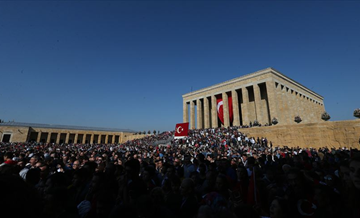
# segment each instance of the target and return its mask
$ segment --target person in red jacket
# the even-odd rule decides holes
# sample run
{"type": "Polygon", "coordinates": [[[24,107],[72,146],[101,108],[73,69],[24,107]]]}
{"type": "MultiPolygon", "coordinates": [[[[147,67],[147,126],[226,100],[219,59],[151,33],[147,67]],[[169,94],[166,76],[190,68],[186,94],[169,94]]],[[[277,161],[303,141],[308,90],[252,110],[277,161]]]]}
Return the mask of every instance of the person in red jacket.
{"type": "Polygon", "coordinates": [[[11,152],[6,152],[4,156],[4,161],[0,166],[7,165],[5,164],[9,165],[12,165],[13,166],[17,165],[17,161],[15,161],[11,160],[13,159],[13,153],[11,152]]]}

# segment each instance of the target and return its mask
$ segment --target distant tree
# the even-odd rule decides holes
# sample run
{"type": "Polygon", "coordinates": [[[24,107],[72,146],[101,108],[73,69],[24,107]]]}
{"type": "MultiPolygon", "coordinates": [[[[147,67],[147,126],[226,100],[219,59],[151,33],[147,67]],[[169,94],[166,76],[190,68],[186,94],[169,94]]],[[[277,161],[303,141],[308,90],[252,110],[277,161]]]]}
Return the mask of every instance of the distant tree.
{"type": "Polygon", "coordinates": [[[322,112],[321,118],[322,120],[327,121],[331,118],[329,114],[328,114],[325,110],[323,114],[322,112]]]}
{"type": "Polygon", "coordinates": [[[294,120],[296,123],[300,123],[302,120],[300,116],[298,115],[296,116],[295,116],[294,120]]]}
{"type": "Polygon", "coordinates": [[[353,114],[354,116],[355,117],[360,118],[360,108],[356,108],[358,109],[355,109],[353,114]]]}
{"type": "Polygon", "coordinates": [[[277,118],[275,117],[274,117],[271,122],[273,125],[276,125],[278,122],[277,118]]]}
{"type": "Polygon", "coordinates": [[[146,131],[143,131],[144,136],[146,133],[146,131]]]}
{"type": "Polygon", "coordinates": [[[149,129],[148,134],[151,134],[151,131],[149,129]]]}
{"type": "Polygon", "coordinates": [[[154,129],[153,134],[156,135],[156,130],[155,131],[154,129]]]}

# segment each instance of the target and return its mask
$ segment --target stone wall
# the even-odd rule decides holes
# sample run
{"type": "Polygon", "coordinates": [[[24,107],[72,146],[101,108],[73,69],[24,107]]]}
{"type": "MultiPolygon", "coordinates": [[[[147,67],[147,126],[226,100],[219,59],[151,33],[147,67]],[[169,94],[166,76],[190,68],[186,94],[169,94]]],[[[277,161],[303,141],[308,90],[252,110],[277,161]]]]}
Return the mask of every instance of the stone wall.
{"type": "Polygon", "coordinates": [[[1,141],[4,134],[11,134],[10,142],[25,142],[27,139],[29,131],[29,127],[21,127],[5,126],[1,126],[0,129],[0,141],[1,141]]]}
{"type": "Polygon", "coordinates": [[[10,142],[25,142],[29,140],[35,141],[39,142],[43,140],[45,142],[51,139],[58,140],[58,134],[63,135],[64,142],[72,141],[77,141],[77,136],[86,134],[86,138],[91,138],[91,135],[95,136],[96,134],[98,137],[98,141],[100,136],[106,139],[106,137],[118,137],[118,142],[123,143],[129,140],[137,139],[145,137],[147,135],[135,135],[130,132],[120,132],[100,131],[84,130],[64,129],[42,128],[38,128],[15,126],[0,126],[0,142],[4,134],[11,134],[10,142]],[[32,133],[42,134],[40,136],[35,134],[35,138],[31,139],[30,137],[32,133]],[[47,136],[51,133],[50,137],[47,136]]]}
{"type": "Polygon", "coordinates": [[[284,125],[280,125],[265,127],[256,127],[245,129],[241,129],[238,131],[245,133],[251,137],[265,137],[272,142],[273,146],[304,147],[311,147],[315,148],[327,146],[336,148],[345,146],[360,149],[359,141],[360,135],[360,119],[356,120],[340,121],[323,121],[319,123],[284,125]]]}

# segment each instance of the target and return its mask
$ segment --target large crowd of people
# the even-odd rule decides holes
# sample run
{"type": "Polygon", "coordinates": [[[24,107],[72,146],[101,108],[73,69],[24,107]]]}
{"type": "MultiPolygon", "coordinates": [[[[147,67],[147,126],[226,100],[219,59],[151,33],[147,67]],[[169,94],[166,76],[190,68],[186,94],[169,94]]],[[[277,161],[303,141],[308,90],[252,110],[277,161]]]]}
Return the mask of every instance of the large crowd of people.
{"type": "Polygon", "coordinates": [[[299,217],[339,217],[360,218],[360,156],[357,150],[344,148],[321,148],[277,147],[265,138],[249,138],[237,127],[194,130],[190,130],[187,138],[174,139],[173,132],[165,132],[120,144],[59,144],[27,143],[0,143],[0,204],[3,209],[1,214],[8,214],[12,217],[63,217],[96,218],[118,217],[159,218],[163,217],[210,218],[220,217],[241,218],[269,217],[274,218],[299,217]],[[155,142],[168,142],[162,145],[155,142]]]}

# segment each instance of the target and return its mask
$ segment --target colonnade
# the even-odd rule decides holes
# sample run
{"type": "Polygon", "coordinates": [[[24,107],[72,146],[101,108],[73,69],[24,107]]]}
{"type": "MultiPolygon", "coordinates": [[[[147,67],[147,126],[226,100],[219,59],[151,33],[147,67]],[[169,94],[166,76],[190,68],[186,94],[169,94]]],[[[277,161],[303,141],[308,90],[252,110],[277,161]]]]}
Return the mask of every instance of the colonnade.
{"type": "Polygon", "coordinates": [[[275,107],[274,96],[275,87],[274,82],[266,81],[267,82],[257,83],[237,88],[200,97],[193,99],[184,98],[183,103],[183,122],[190,122],[190,129],[195,129],[195,115],[196,117],[196,129],[209,128],[214,128],[222,126],[226,127],[233,126],[248,125],[255,120],[262,124],[270,123],[271,119],[271,116],[277,116],[275,107]],[[217,98],[221,98],[223,102],[223,111],[224,123],[221,123],[218,118],[217,107],[217,98]],[[230,121],[229,100],[231,98],[233,119],[230,121]],[[195,106],[196,108],[196,115],[195,112],[195,106]]]}
{"type": "Polygon", "coordinates": [[[120,143],[122,138],[121,134],[117,133],[118,134],[113,134],[91,133],[86,133],[80,132],[82,133],[62,132],[54,132],[46,131],[40,130],[42,131],[31,132],[28,137],[28,141],[33,141],[47,143],[58,143],[56,144],[65,143],[83,143],[81,144],[92,143],[90,144],[96,143],[100,144],[101,143],[120,143]]]}

